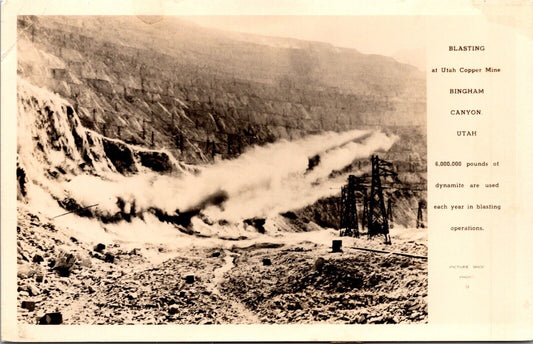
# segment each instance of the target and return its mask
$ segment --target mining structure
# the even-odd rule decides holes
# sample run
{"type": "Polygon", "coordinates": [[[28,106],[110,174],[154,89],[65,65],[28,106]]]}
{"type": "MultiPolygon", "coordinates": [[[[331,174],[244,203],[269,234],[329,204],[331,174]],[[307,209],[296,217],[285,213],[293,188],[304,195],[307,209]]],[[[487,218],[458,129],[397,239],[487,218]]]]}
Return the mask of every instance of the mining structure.
{"type": "MultiPolygon", "coordinates": [[[[359,177],[354,175],[348,176],[348,183],[341,188],[340,209],[340,236],[346,236],[359,237],[366,227],[366,233],[370,238],[382,234],[385,238],[385,244],[391,244],[389,230],[393,225],[393,199],[390,197],[385,201],[383,189],[388,189],[403,188],[394,185],[394,183],[401,183],[397,177],[397,173],[392,170],[392,163],[379,158],[377,155],[372,155],[371,160],[372,166],[371,175],[359,177]],[[358,205],[363,207],[361,216],[358,215],[358,205]],[[387,179],[393,179],[389,182],[387,179]]],[[[422,217],[425,201],[420,200],[418,204],[417,219],[417,228],[424,226],[422,217]]],[[[417,189],[406,187],[412,190],[419,190],[417,189]]]]}

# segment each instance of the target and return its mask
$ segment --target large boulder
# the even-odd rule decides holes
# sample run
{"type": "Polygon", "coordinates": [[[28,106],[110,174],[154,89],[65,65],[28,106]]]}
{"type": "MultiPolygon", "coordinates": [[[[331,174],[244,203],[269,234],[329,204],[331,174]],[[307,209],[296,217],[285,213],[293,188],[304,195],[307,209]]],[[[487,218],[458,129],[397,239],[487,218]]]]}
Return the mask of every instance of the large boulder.
{"type": "Polygon", "coordinates": [[[29,311],[33,311],[35,308],[35,302],[33,301],[22,301],[21,307],[24,309],[27,309],[29,311]]]}
{"type": "Polygon", "coordinates": [[[53,313],[48,313],[44,315],[44,316],[40,318],[38,323],[41,325],[57,325],[62,323],[63,322],[63,318],[61,313],[59,312],[55,312],[53,313]]]}
{"type": "Polygon", "coordinates": [[[61,251],[55,260],[55,264],[53,268],[60,276],[65,277],[69,277],[72,271],[77,260],[75,256],[71,253],[68,253],[64,251],[61,251]]]}
{"type": "Polygon", "coordinates": [[[17,269],[17,277],[23,279],[33,277],[36,273],[40,272],[40,271],[39,267],[34,264],[24,263],[22,264],[18,264],[17,269]]]}

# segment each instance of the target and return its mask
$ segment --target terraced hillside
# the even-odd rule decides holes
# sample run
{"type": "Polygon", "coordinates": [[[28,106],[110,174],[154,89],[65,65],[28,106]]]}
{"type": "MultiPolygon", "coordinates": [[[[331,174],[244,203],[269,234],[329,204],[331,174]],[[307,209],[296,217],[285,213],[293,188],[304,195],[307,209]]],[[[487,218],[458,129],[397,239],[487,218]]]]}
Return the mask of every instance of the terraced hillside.
{"type": "Polygon", "coordinates": [[[109,17],[61,17],[19,17],[19,74],[37,86],[48,88],[73,103],[84,125],[109,137],[122,139],[128,142],[159,148],[166,147],[183,160],[192,163],[211,161],[216,155],[224,158],[238,155],[249,145],[275,141],[280,138],[295,138],[326,130],[342,131],[353,128],[387,125],[394,129],[407,126],[420,133],[425,133],[425,76],[412,66],[401,64],[388,57],[361,54],[355,50],[339,48],[323,43],[264,37],[253,40],[253,36],[206,29],[179,18],[109,17]]]}

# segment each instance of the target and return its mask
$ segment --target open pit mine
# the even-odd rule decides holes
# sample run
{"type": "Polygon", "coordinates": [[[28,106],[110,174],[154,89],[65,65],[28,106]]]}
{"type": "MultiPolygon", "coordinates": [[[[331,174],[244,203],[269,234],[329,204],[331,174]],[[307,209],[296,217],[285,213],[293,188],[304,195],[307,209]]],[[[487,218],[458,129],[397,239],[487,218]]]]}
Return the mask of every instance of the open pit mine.
{"type": "Polygon", "coordinates": [[[18,18],[17,141],[17,321],[28,324],[282,324],[309,323],[364,324],[426,323],[428,318],[427,293],[426,127],[425,75],[416,68],[379,55],[368,55],[323,43],[247,35],[204,28],[181,18],[69,16],[22,16],[18,18]]]}

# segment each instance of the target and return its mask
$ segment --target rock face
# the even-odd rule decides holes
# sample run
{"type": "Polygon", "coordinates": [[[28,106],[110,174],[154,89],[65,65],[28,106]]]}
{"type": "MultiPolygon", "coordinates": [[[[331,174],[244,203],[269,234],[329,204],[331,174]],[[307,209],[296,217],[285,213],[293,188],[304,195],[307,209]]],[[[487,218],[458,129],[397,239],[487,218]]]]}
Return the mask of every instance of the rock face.
{"type": "Polygon", "coordinates": [[[67,98],[63,98],[45,89],[37,87],[29,83],[25,79],[20,79],[17,85],[19,110],[18,117],[18,141],[20,145],[18,150],[19,166],[18,178],[19,198],[23,200],[26,190],[26,183],[37,177],[29,172],[35,173],[35,162],[48,167],[48,171],[38,171],[55,179],[60,178],[67,174],[81,174],[87,172],[96,174],[101,173],[116,172],[127,175],[144,170],[169,173],[181,168],[178,163],[173,164],[168,154],[163,151],[153,151],[128,144],[123,141],[106,137],[83,126],[78,113],[71,108],[67,98]],[[23,166],[32,166],[31,172],[23,166]],[[63,160],[58,158],[59,154],[64,156],[63,160]]]}
{"type": "Polygon", "coordinates": [[[159,172],[171,172],[173,169],[169,156],[166,153],[154,151],[139,151],[138,154],[140,158],[140,162],[142,165],[147,167],[154,171],[159,172]]]}
{"type": "Polygon", "coordinates": [[[138,171],[135,164],[132,152],[127,145],[120,142],[104,139],[103,144],[104,150],[107,156],[112,162],[118,172],[123,174],[128,173],[134,173],[138,171]]]}
{"type": "MultiPolygon", "coordinates": [[[[71,102],[83,125],[105,136],[148,147],[169,147],[172,153],[189,162],[211,161],[216,156],[231,157],[241,153],[249,145],[270,142],[280,138],[293,138],[325,130],[338,131],[386,123],[391,126],[425,126],[425,76],[413,67],[401,64],[388,57],[361,54],[355,50],[334,48],[328,44],[290,40],[282,43],[262,37],[256,42],[194,26],[180,19],[168,17],[152,26],[128,17],[25,17],[19,17],[19,29],[33,28],[32,38],[22,36],[19,43],[20,73],[35,85],[48,88],[71,102]],[[30,51],[38,53],[40,58],[30,55],[30,51]]],[[[127,153],[115,146],[110,148],[123,164],[118,169],[132,170],[127,153]]],[[[164,159],[155,164],[145,157],[144,161],[158,169],[165,169],[164,159]]]]}

